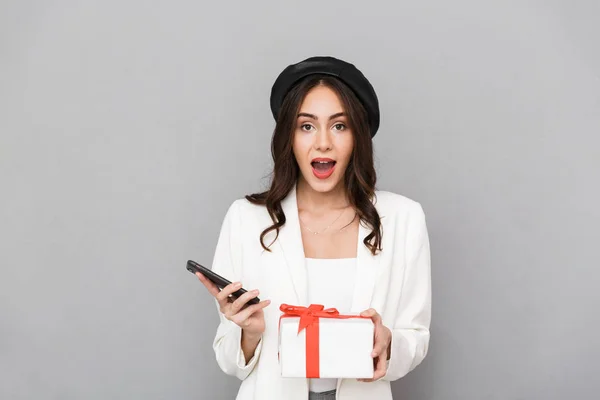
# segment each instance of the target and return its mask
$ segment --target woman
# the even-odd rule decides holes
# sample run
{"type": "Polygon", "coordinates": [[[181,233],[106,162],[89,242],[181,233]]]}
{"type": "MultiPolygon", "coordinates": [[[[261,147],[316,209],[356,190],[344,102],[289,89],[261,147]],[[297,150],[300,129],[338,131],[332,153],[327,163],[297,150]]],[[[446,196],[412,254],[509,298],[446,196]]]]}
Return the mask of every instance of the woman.
{"type": "Polygon", "coordinates": [[[353,65],[331,57],[313,57],[285,69],[276,80],[271,92],[271,108],[277,123],[271,143],[274,168],[270,190],[234,202],[225,216],[212,267],[215,272],[236,281],[221,291],[199,273],[198,277],[218,302],[220,320],[213,346],[218,364],[224,372],[242,380],[237,399],[392,399],[390,381],[401,378],[422,362],[428,350],[431,300],[429,240],[423,211],[419,203],[397,194],[375,190],[376,174],[374,169],[372,139],[379,126],[378,100],[370,83],[353,65]],[[307,306],[314,303],[336,308],[341,312],[358,312],[373,319],[375,327],[373,354],[375,371],[372,380],[281,378],[278,362],[278,321],[281,303],[307,306]],[[243,286],[251,291],[233,302],[228,296],[243,286]],[[261,303],[244,307],[247,301],[260,294],[261,303]]]}

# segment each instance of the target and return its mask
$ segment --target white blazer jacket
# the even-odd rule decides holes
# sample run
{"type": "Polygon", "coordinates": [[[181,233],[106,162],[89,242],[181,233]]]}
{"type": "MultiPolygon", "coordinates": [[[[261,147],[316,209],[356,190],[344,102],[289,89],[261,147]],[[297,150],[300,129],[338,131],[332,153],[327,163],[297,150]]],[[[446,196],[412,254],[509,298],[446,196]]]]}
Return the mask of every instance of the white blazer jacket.
{"type": "MultiPolygon", "coordinates": [[[[300,378],[281,378],[278,360],[278,333],[279,305],[283,303],[307,306],[307,281],[304,254],[298,215],[295,189],[281,202],[287,220],[276,241],[270,247],[271,253],[261,247],[259,236],[272,222],[264,206],[253,205],[244,199],[237,200],[230,207],[224,219],[211,269],[233,281],[241,281],[246,289],[260,289],[260,299],[270,299],[271,303],[265,310],[266,329],[252,359],[246,364],[241,348],[241,328],[229,321],[220,313],[220,321],[213,344],[218,364],[223,371],[242,380],[237,399],[278,400],[304,400],[308,398],[308,380],[300,378]]],[[[356,277],[351,312],[360,312],[372,307],[382,316],[383,324],[392,331],[391,353],[386,375],[378,381],[366,383],[351,379],[338,379],[337,396],[338,400],[363,399],[392,399],[390,382],[404,376],[420,364],[427,354],[430,336],[431,300],[430,249],[424,213],[420,204],[403,196],[378,190],[374,201],[383,225],[382,251],[374,257],[363,243],[363,239],[371,231],[361,223],[359,228],[356,277]]],[[[276,235],[273,231],[266,237],[265,244],[270,244],[276,235]]]]}

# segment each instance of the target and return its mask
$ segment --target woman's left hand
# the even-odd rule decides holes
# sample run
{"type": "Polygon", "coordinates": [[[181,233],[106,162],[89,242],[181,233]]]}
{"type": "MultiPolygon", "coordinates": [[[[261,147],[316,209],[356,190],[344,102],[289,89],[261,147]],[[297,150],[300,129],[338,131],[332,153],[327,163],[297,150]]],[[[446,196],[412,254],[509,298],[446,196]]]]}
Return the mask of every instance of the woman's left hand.
{"type": "Polygon", "coordinates": [[[375,369],[373,379],[359,379],[359,381],[366,382],[372,382],[378,380],[384,376],[385,376],[387,369],[387,361],[389,358],[390,347],[392,334],[390,329],[383,325],[381,316],[377,312],[375,309],[371,308],[359,314],[362,316],[371,318],[374,324],[374,346],[372,356],[374,359],[374,365],[375,369]]]}

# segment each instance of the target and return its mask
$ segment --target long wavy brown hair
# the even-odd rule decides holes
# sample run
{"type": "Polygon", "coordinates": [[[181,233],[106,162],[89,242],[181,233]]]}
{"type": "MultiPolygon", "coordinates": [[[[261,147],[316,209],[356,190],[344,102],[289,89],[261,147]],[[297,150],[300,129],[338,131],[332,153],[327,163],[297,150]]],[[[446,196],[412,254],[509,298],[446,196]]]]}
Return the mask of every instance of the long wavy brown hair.
{"type": "Polygon", "coordinates": [[[267,191],[245,196],[252,204],[265,205],[273,223],[260,234],[261,245],[265,250],[270,251],[269,247],[264,242],[265,237],[270,231],[276,230],[275,241],[280,229],[287,221],[281,205],[282,200],[289,194],[298,180],[300,171],[293,152],[293,138],[301,105],[308,92],[313,88],[319,85],[327,86],[338,94],[348,118],[348,122],[354,137],[354,148],[344,176],[345,187],[350,204],[356,211],[361,223],[365,223],[372,231],[362,240],[364,244],[374,256],[381,249],[382,233],[380,217],[372,201],[375,195],[376,173],[373,160],[373,149],[367,111],[351,89],[335,77],[326,75],[312,75],[303,79],[290,90],[283,101],[272,137],[271,152],[274,164],[270,187],[267,191]]]}

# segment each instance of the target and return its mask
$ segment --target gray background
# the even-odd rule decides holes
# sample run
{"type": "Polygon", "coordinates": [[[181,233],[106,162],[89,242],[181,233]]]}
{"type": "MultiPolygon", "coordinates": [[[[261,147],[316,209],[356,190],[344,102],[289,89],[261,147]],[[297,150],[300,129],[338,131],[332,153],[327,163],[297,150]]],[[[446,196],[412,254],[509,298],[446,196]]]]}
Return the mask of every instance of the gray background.
{"type": "Polygon", "coordinates": [[[239,383],[218,370],[211,347],[218,316],[208,295],[183,266],[188,257],[210,264],[224,212],[234,199],[265,187],[270,166],[269,143],[273,123],[267,103],[271,84],[284,66],[312,55],[329,54],[352,61],[370,78],[380,97],[383,119],[375,144],[380,187],[419,200],[426,210],[432,243],[434,304],[431,353],[418,369],[392,386],[397,399],[427,400],[534,399],[598,399],[599,266],[600,142],[600,3],[596,1],[502,1],[288,2],[2,1],[0,7],[0,399],[231,399],[239,383]]]}

